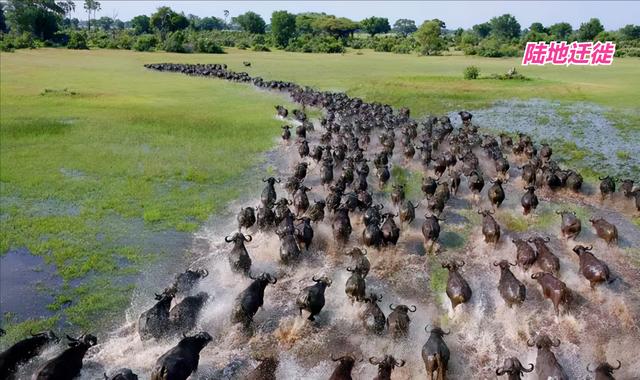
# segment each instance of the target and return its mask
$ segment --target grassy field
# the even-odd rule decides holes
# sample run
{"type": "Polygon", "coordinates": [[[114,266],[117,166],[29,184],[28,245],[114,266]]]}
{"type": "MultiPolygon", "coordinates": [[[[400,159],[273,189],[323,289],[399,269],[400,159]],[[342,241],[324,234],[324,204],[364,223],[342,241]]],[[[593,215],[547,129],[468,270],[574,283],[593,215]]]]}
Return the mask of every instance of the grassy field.
{"type": "Polygon", "coordinates": [[[167,254],[182,255],[179,241],[175,246],[150,243],[155,235],[172,234],[178,238],[197,229],[205,219],[243,191],[238,182],[261,158],[260,153],[272,147],[281,123],[273,118],[273,106],[284,99],[267,93],[255,91],[250,86],[144,70],[143,63],[160,62],[226,63],[234,70],[241,70],[270,79],[288,80],[329,90],[347,91],[351,95],[411,108],[414,114],[437,113],[488,106],[495,100],[507,98],[542,98],[566,101],[586,101],[608,106],[622,128],[638,128],[637,108],[640,97],[640,59],[617,59],[612,67],[519,67],[519,59],[488,59],[461,56],[421,57],[368,52],[339,55],[318,55],[277,52],[259,53],[231,49],[226,55],[187,55],[106,50],[84,51],[40,49],[1,54],[0,111],[0,252],[23,247],[55,264],[64,282],[62,289],[51,289],[57,300],[49,306],[54,315],[44,320],[12,321],[8,330],[14,336],[29,328],[50,325],[61,319],[79,328],[91,327],[94,321],[122,317],[117,310],[128,302],[131,285],[125,280],[139,271],[145,263],[167,254]],[[462,70],[471,64],[479,67],[482,74],[503,73],[514,66],[532,81],[462,80],[462,70]],[[245,69],[240,62],[250,60],[253,66],[245,69]]]}

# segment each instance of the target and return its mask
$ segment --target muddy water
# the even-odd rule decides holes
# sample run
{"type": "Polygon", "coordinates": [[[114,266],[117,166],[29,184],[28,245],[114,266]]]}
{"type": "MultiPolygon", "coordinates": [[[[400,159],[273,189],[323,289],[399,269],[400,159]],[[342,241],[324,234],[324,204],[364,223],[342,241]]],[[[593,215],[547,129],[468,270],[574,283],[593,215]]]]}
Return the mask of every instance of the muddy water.
{"type": "MultiPolygon", "coordinates": [[[[532,227],[526,232],[511,232],[502,221],[521,217],[520,198],[523,192],[518,170],[512,165],[510,181],[504,186],[508,197],[496,214],[504,233],[496,247],[484,243],[476,210],[491,208],[486,198],[487,184],[479,200],[472,196],[464,179],[457,197],[445,209],[442,236],[460,236],[464,244],[449,244],[443,237],[438,253],[426,255],[420,228],[425,210],[424,205],[416,211],[417,219],[409,226],[404,226],[397,247],[368,251],[372,268],[367,280],[367,291],[384,294],[380,307],[388,316],[390,303],[416,305],[417,313],[413,312],[409,338],[395,341],[389,336],[373,336],[365,332],[360,321],[361,305],[351,303],[344,291],[349,260],[333,243],[329,216],[315,227],[314,242],[301,263],[293,267],[280,266],[278,254],[279,242],[275,234],[250,231],[254,239],[246,246],[253,260],[253,273],[271,272],[279,279],[276,285],[266,287],[264,307],[255,315],[255,335],[247,336],[228,322],[233,300],[251,281],[230,271],[226,255],[230,248],[222,238],[236,230],[234,213],[242,205],[256,206],[259,202],[259,178],[266,174],[266,167],[282,178],[287,177],[300,159],[295,145],[283,143],[266,157],[265,173],[257,173],[253,196],[229,206],[229,213],[209,222],[194,238],[194,250],[200,253],[192,266],[208,268],[210,275],[195,289],[209,292],[213,298],[201,315],[199,329],[209,331],[215,340],[202,351],[199,370],[193,377],[201,379],[236,378],[257,365],[256,356],[268,354],[279,356],[278,379],[326,379],[334,367],[328,356],[350,352],[366,359],[354,368],[354,378],[373,378],[377,368],[367,363],[366,357],[390,354],[408,363],[392,373],[395,379],[425,378],[420,351],[427,338],[424,325],[440,325],[452,331],[445,339],[451,351],[450,378],[493,379],[496,366],[509,356],[518,356],[522,362],[535,362],[536,350],[526,346],[526,339],[540,331],[561,339],[562,344],[554,351],[571,378],[586,378],[586,364],[603,360],[623,362],[623,367],[616,374],[618,379],[631,379],[640,372],[640,365],[636,359],[640,354],[640,274],[638,270],[640,230],[628,220],[633,216],[630,201],[620,197],[602,202],[591,188],[586,195],[575,196],[562,191],[555,194],[540,191],[541,207],[527,221],[532,227]],[[555,316],[550,301],[544,299],[537,284],[529,278],[535,268],[526,273],[517,267],[512,271],[527,287],[527,301],[520,307],[508,308],[496,290],[499,272],[490,262],[501,259],[515,260],[514,237],[542,234],[551,238],[549,246],[561,261],[560,277],[574,291],[574,302],[559,317],[555,316]],[[583,219],[583,231],[576,241],[567,241],[560,236],[559,216],[547,223],[538,223],[543,214],[568,206],[579,208],[585,214],[604,217],[617,223],[621,237],[620,247],[610,247],[596,238],[587,221],[583,219]],[[474,291],[471,301],[453,310],[444,291],[433,291],[432,277],[440,274],[439,261],[452,258],[463,259],[467,263],[461,272],[474,291]],[[608,263],[618,281],[591,290],[587,282],[578,272],[578,259],[571,249],[577,243],[594,245],[594,254],[608,263]],[[313,275],[328,275],[334,282],[326,291],[326,304],[315,323],[299,317],[294,302],[299,291],[310,284],[313,275]]],[[[134,328],[138,315],[154,303],[149,288],[127,312],[127,323],[120,329],[109,334],[89,355],[83,377],[92,378],[121,367],[130,367],[143,378],[147,378],[156,359],[178,341],[141,342],[134,328]]],[[[305,184],[313,188],[309,195],[311,201],[327,194],[318,182],[319,167],[311,161],[305,184]]],[[[405,162],[397,149],[392,163],[416,173],[434,175],[430,169],[425,171],[417,161],[405,162]]],[[[359,246],[362,229],[359,213],[352,214],[353,231],[349,246],[359,246]]],[[[388,195],[377,187],[372,173],[369,181],[377,201],[392,209],[388,195]]],[[[319,128],[311,134],[310,145],[316,145],[319,128]]],[[[487,177],[495,176],[492,166],[483,168],[487,177]]],[[[286,192],[277,186],[279,198],[286,192]]],[[[374,139],[369,153],[379,144],[374,139]]],[[[523,376],[534,379],[536,373],[523,376]]],[[[511,163],[519,161],[510,155],[511,163]]]]}

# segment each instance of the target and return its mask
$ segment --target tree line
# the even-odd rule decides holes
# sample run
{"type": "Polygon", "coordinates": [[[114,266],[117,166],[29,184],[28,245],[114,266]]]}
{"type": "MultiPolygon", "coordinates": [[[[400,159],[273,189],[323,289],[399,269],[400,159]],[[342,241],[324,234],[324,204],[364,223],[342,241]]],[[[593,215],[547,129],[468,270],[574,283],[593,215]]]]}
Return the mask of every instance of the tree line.
{"type": "Polygon", "coordinates": [[[576,30],[567,21],[546,26],[536,21],[524,29],[513,15],[507,14],[501,15],[467,29],[447,29],[445,22],[438,19],[426,20],[419,26],[412,19],[399,19],[391,25],[387,18],[374,16],[357,21],[324,13],[304,13],[294,14],[284,10],[273,12],[268,24],[259,14],[251,11],[232,17],[226,9],[222,11],[221,17],[212,16],[204,17],[177,12],[163,5],[150,15],[139,15],[127,21],[105,16],[96,18],[96,13],[101,10],[101,3],[95,0],[84,0],[83,8],[87,16],[84,20],[68,17],[75,9],[74,1],[36,0],[9,0],[0,4],[0,48],[5,51],[20,48],[32,48],[40,46],[64,46],[75,49],[100,48],[132,49],[142,51],[160,50],[179,52],[223,53],[225,47],[268,51],[275,48],[289,51],[321,53],[342,53],[348,48],[407,54],[437,55],[457,50],[469,55],[479,55],[487,57],[518,56],[528,41],[615,41],[618,45],[617,56],[640,56],[640,25],[627,25],[617,30],[606,30],[598,18],[593,18],[583,23],[576,30]]]}

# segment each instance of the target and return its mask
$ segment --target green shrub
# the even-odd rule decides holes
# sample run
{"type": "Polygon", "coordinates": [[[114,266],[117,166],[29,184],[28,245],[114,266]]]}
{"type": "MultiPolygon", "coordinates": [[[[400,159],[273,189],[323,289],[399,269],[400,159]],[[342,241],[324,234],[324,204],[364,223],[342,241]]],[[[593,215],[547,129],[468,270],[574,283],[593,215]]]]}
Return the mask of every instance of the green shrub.
{"type": "Polygon", "coordinates": [[[21,49],[28,48],[33,49],[39,47],[38,41],[35,40],[30,33],[25,32],[21,34],[15,34],[11,33],[7,34],[3,34],[0,43],[0,50],[7,52],[8,51],[13,51],[16,49],[21,49]]]}
{"type": "Polygon", "coordinates": [[[158,42],[156,36],[149,34],[144,34],[137,37],[132,47],[135,51],[154,51],[158,42]]]}
{"type": "Polygon", "coordinates": [[[480,71],[476,66],[469,66],[464,69],[463,76],[464,74],[464,79],[471,80],[476,79],[479,77],[480,71]]]}
{"type": "Polygon", "coordinates": [[[164,49],[166,52],[185,53],[189,52],[189,51],[185,43],[186,41],[185,34],[181,31],[176,31],[169,35],[164,43],[164,49]]]}
{"type": "Polygon", "coordinates": [[[237,45],[238,49],[245,50],[249,48],[250,48],[250,46],[247,42],[243,41],[237,45]]]}
{"type": "Polygon", "coordinates": [[[331,36],[314,36],[306,34],[293,39],[286,48],[287,51],[314,53],[343,53],[345,50],[343,43],[343,41],[331,36]]]}
{"type": "Polygon", "coordinates": [[[253,46],[252,50],[258,52],[270,52],[270,49],[266,46],[262,44],[257,44],[253,46]]]}
{"type": "Polygon", "coordinates": [[[69,40],[67,44],[67,48],[70,49],[82,50],[83,49],[88,49],[87,40],[84,33],[75,31],[69,34],[69,40]]]}
{"type": "Polygon", "coordinates": [[[223,48],[218,45],[213,39],[205,37],[197,39],[194,45],[194,50],[199,53],[219,54],[223,54],[224,52],[223,48]]]}

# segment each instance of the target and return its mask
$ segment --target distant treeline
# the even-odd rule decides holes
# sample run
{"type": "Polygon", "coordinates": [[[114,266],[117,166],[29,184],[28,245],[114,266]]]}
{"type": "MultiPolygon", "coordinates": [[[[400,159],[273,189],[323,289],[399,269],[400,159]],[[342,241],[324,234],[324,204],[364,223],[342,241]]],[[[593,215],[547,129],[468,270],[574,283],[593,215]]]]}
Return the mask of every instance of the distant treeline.
{"type": "Polygon", "coordinates": [[[221,17],[201,17],[174,12],[170,7],[160,7],[151,16],[139,15],[128,21],[107,17],[96,18],[95,13],[100,10],[100,2],[93,0],[85,0],[83,6],[87,16],[86,21],[67,17],[75,8],[74,1],[34,0],[9,0],[0,4],[0,47],[3,51],[44,46],[57,46],[75,49],[101,48],[128,49],[143,51],[163,50],[173,52],[224,53],[225,47],[266,51],[277,49],[299,52],[326,53],[343,53],[346,48],[363,49],[404,54],[438,55],[453,50],[461,51],[465,54],[488,57],[519,56],[528,41],[613,41],[617,43],[617,56],[640,56],[640,25],[628,25],[615,31],[607,31],[598,18],[593,18],[585,22],[575,31],[569,23],[562,22],[547,26],[537,22],[523,29],[514,16],[505,14],[467,29],[447,29],[445,22],[437,19],[427,20],[418,27],[413,19],[399,19],[391,26],[387,18],[372,17],[357,21],[322,13],[307,13],[293,14],[286,11],[274,11],[268,24],[260,15],[250,11],[232,18],[225,9],[221,17]]]}

